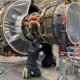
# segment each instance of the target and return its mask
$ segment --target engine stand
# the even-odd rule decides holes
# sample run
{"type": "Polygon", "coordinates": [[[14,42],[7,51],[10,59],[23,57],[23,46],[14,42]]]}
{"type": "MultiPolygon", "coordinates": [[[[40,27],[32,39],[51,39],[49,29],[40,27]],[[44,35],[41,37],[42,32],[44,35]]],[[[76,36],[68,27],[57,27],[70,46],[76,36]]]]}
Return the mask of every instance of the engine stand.
{"type": "Polygon", "coordinates": [[[68,80],[67,76],[66,72],[67,74],[66,70],[67,72],[66,67],[66,31],[65,26],[66,25],[62,24],[61,33],[61,47],[60,60],[60,75],[58,79],[56,80],[68,80]]]}
{"type": "MultiPolygon", "coordinates": [[[[66,72],[67,74],[66,70],[67,72],[66,67],[66,57],[63,55],[61,55],[60,58],[60,75],[58,79],[56,80],[68,80],[67,76],[66,72]]],[[[62,54],[64,53],[62,52],[61,52],[62,54]]]]}

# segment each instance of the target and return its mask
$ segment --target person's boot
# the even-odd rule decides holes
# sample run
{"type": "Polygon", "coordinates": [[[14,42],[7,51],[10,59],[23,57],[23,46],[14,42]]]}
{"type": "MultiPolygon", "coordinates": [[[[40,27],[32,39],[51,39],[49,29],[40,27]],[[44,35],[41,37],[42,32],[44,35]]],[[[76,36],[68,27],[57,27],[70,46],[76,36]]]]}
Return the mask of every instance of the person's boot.
{"type": "Polygon", "coordinates": [[[55,68],[56,64],[56,61],[52,51],[52,46],[50,44],[46,43],[44,43],[43,46],[42,51],[43,49],[43,54],[44,52],[45,56],[42,61],[42,67],[48,68],[49,67],[54,66],[55,68]]]}
{"type": "Polygon", "coordinates": [[[31,43],[28,49],[28,57],[26,65],[26,67],[23,72],[22,77],[25,78],[29,78],[30,76],[33,77],[40,77],[41,75],[40,69],[38,68],[37,61],[39,54],[39,53],[41,50],[41,49],[33,46],[32,43],[31,43]]]}

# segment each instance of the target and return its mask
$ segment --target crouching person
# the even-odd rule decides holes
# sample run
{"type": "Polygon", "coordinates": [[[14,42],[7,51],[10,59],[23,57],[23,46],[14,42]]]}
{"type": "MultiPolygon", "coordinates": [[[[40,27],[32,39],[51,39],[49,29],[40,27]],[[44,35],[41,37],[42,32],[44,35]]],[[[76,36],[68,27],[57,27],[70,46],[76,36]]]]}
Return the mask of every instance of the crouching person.
{"type": "Polygon", "coordinates": [[[32,43],[30,43],[30,45],[28,49],[28,57],[26,65],[26,67],[23,71],[22,76],[23,78],[36,77],[40,77],[41,75],[40,69],[38,67],[38,63],[37,62],[39,55],[40,51],[44,51],[43,52],[45,56],[43,60],[42,61],[42,66],[46,68],[53,66],[52,65],[56,66],[56,62],[54,58],[54,56],[52,52],[52,46],[51,45],[46,43],[42,44],[42,48],[41,48],[37,46],[32,43]]]}
{"type": "Polygon", "coordinates": [[[26,65],[26,67],[23,71],[22,76],[23,78],[36,77],[40,77],[41,75],[40,68],[39,70],[37,61],[39,57],[39,54],[42,50],[45,56],[43,60],[42,61],[42,66],[46,68],[47,68],[53,65],[56,66],[56,64],[53,53],[52,52],[52,45],[51,45],[47,43],[43,43],[41,42],[41,38],[38,37],[39,35],[38,31],[37,31],[39,27],[37,26],[39,26],[39,22],[37,18],[38,17],[33,16],[31,17],[30,18],[31,22],[25,22],[27,23],[27,27],[30,27],[31,34],[33,35],[33,38],[30,42],[30,44],[28,48],[28,57],[26,65]],[[41,45],[43,46],[40,46],[41,45]]]}

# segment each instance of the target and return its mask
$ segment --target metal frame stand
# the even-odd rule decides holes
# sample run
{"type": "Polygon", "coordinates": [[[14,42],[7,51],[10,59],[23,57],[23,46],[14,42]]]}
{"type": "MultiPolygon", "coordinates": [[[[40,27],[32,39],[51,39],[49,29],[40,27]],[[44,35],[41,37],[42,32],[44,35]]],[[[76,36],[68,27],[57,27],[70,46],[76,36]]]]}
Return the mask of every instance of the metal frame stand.
{"type": "Polygon", "coordinates": [[[63,25],[61,29],[61,47],[60,60],[60,75],[58,79],[56,80],[68,80],[67,75],[67,73],[66,70],[67,72],[66,67],[66,35],[65,26],[62,24],[63,25]]]}
{"type": "MultiPolygon", "coordinates": [[[[60,75],[58,79],[56,80],[68,80],[67,75],[67,74],[66,70],[67,72],[66,67],[66,57],[63,55],[61,55],[60,58],[60,75]]],[[[63,52],[60,53],[63,54],[63,52]]]]}

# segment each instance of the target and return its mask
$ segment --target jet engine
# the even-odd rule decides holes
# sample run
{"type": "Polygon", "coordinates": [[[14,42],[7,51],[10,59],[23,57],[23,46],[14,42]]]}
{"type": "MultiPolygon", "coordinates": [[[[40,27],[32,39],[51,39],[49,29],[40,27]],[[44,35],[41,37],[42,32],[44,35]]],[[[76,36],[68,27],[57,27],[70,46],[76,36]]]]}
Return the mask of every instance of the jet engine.
{"type": "Polygon", "coordinates": [[[61,30],[62,26],[64,26],[66,31],[66,46],[67,46],[73,43],[74,44],[75,44],[80,41],[80,36],[79,38],[80,30],[79,32],[80,26],[79,28],[80,21],[79,23],[80,19],[80,16],[79,18],[80,12],[80,6],[76,3],[66,4],[62,3],[58,4],[57,2],[54,4],[48,6],[42,10],[32,1],[30,0],[18,0],[14,2],[8,6],[3,16],[3,21],[2,19],[3,27],[3,35],[5,40],[10,47],[16,52],[22,55],[27,55],[27,51],[31,40],[32,42],[34,38],[40,39],[39,40],[40,45],[42,43],[47,43],[52,45],[53,44],[61,44],[61,30]],[[25,26],[24,23],[27,19],[28,22],[30,22],[30,18],[31,16],[35,16],[37,17],[39,21],[39,25],[36,27],[31,26],[33,25],[25,26]]]}

